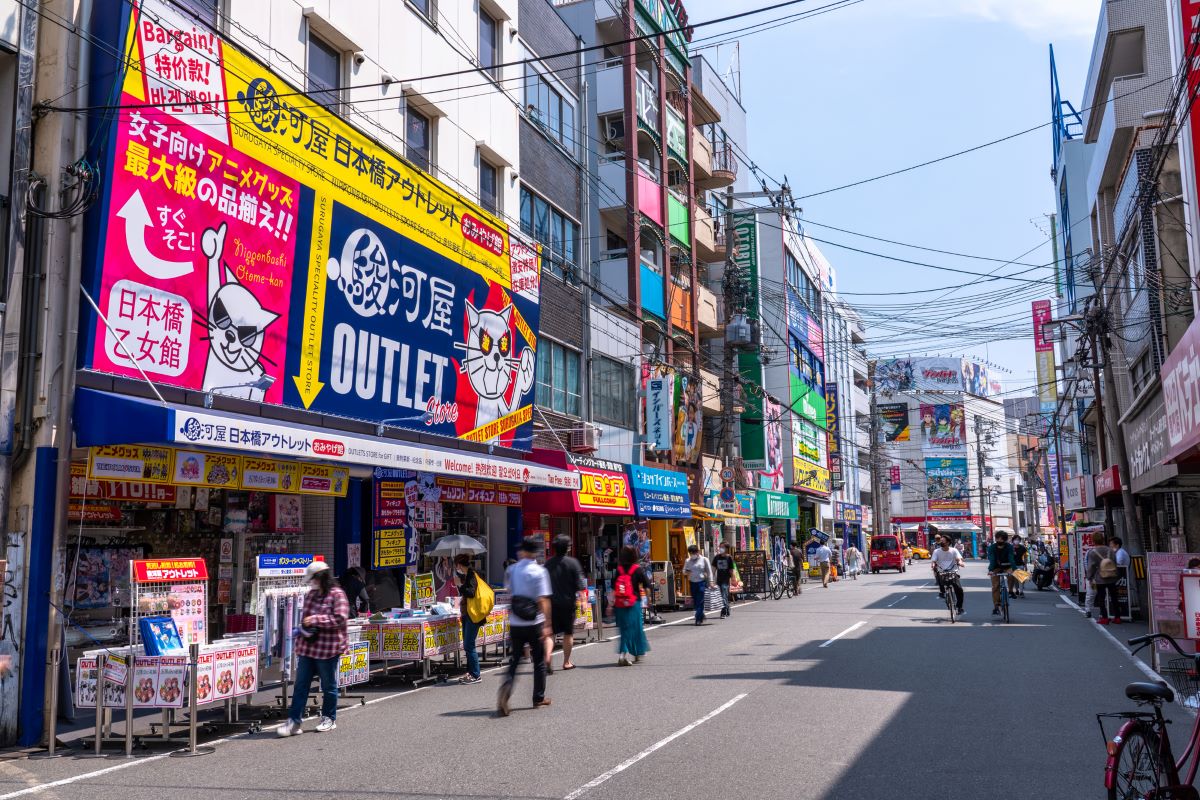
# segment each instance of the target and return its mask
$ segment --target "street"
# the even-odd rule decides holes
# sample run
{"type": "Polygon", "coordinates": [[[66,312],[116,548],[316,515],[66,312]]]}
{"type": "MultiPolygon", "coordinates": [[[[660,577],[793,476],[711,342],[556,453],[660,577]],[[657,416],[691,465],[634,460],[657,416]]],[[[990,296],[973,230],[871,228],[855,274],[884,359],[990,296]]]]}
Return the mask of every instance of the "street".
{"type": "MultiPolygon", "coordinates": [[[[13,797],[162,799],[185,789],[224,800],[315,796],[435,798],[679,798],[717,797],[876,798],[995,798],[1031,794],[1033,780],[1055,798],[1101,798],[1104,750],[1093,714],[1127,707],[1122,686],[1145,675],[1056,592],[1035,592],[1013,600],[1012,625],[994,625],[983,564],[970,562],[964,577],[966,616],[953,626],[931,583],[928,562],[918,562],[907,571],[840,582],[825,590],[810,581],[799,599],[751,602],[697,630],[689,617],[649,631],[652,653],[633,669],[617,668],[612,642],[578,648],[578,669],[549,678],[550,708],[530,709],[531,678],[526,664],[517,682],[511,718],[494,717],[497,676],[492,670],[479,685],[440,684],[415,691],[378,690],[369,705],[343,708],[334,733],[305,735],[280,741],[272,728],[219,742],[214,754],[191,759],[149,755],[136,760],[11,760],[0,767],[0,800],[13,797]]],[[[1117,638],[1141,632],[1141,627],[1112,628],[1117,638]]],[[[1170,716],[1187,719],[1176,706],[1170,716]]]]}

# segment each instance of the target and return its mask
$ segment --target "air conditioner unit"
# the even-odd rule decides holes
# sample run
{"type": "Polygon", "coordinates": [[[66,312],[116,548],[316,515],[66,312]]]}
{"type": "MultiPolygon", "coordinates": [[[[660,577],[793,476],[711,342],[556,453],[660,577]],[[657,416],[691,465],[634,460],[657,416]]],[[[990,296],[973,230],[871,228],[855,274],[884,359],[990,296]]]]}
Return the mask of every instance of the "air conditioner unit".
{"type": "Polygon", "coordinates": [[[576,453],[593,453],[597,451],[599,447],[600,430],[592,425],[585,425],[584,429],[572,431],[570,437],[570,451],[576,453]]]}
{"type": "Polygon", "coordinates": [[[613,143],[623,141],[625,134],[625,125],[623,117],[612,117],[605,120],[605,137],[608,142],[613,143]]]}

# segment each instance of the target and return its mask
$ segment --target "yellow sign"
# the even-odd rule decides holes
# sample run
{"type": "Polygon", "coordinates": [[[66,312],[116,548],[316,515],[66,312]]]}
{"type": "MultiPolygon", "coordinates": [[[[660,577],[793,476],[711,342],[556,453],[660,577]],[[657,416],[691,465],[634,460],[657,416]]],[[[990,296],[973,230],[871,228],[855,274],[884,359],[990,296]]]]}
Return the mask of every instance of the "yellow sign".
{"type": "Polygon", "coordinates": [[[300,484],[300,464],[293,462],[288,462],[272,459],[252,457],[243,457],[241,480],[241,488],[250,491],[291,492],[298,492],[300,484]]]}
{"type": "Polygon", "coordinates": [[[206,486],[214,488],[237,488],[240,484],[241,456],[203,451],[177,450],[174,453],[173,484],[188,486],[206,486]]]}
{"type": "Polygon", "coordinates": [[[172,483],[172,448],[136,445],[118,445],[89,448],[88,477],[93,480],[107,480],[158,483],[172,483]]]}
{"type": "Polygon", "coordinates": [[[419,607],[425,607],[433,604],[435,600],[433,578],[433,573],[423,573],[415,576],[416,605],[419,607]]]}
{"type": "Polygon", "coordinates": [[[344,496],[347,492],[349,477],[349,469],[345,467],[338,467],[302,462],[299,465],[299,492],[303,494],[331,495],[344,496]]]}
{"type": "Polygon", "coordinates": [[[826,469],[799,458],[793,458],[794,485],[798,488],[812,492],[827,495],[832,492],[832,488],[830,472],[826,469]]]}

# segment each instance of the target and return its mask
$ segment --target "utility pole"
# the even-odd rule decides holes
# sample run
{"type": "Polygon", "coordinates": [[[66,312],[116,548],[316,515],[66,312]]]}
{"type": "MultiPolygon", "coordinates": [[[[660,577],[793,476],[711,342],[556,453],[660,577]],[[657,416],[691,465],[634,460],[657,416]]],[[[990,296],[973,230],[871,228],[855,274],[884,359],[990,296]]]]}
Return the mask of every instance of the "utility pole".
{"type": "MultiPolygon", "coordinates": [[[[1117,385],[1112,366],[1107,334],[1108,320],[1104,302],[1104,289],[1100,286],[1096,296],[1097,306],[1093,317],[1094,326],[1089,326],[1092,330],[1093,341],[1098,345],[1103,366],[1104,386],[1103,394],[1108,396],[1110,402],[1103,402],[1100,386],[1096,385],[1095,389],[1098,408],[1098,418],[1106,421],[1107,432],[1111,434],[1120,476],[1121,493],[1126,539],[1130,542],[1136,541],[1144,548],[1138,528],[1136,513],[1129,481],[1130,475],[1128,455],[1124,438],[1120,433],[1117,385]]],[[[1106,497],[1106,531],[1112,536],[1111,506],[1106,497]]],[[[1158,542],[1149,542],[1149,549],[1158,549],[1158,542]]],[[[1106,439],[1102,432],[1098,437],[1102,444],[1106,439]]]]}
{"type": "Polygon", "coordinates": [[[988,519],[986,511],[986,491],[984,485],[984,471],[985,467],[983,429],[984,420],[981,414],[975,413],[975,428],[977,459],[979,502],[982,535],[985,543],[987,541],[988,533],[988,519]]]}
{"type": "Polygon", "coordinates": [[[869,476],[871,487],[872,508],[875,534],[889,529],[885,527],[884,518],[882,512],[883,507],[880,490],[880,467],[881,455],[879,443],[879,435],[875,373],[876,361],[868,361],[868,368],[869,428],[869,476]]]}

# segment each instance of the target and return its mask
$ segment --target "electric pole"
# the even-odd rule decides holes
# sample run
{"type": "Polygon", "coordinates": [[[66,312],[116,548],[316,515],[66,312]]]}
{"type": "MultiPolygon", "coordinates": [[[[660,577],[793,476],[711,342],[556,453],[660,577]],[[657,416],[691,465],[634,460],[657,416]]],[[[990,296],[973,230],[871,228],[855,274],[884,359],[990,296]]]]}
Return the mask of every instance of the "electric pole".
{"type": "Polygon", "coordinates": [[[883,507],[880,490],[880,467],[881,455],[879,443],[879,436],[875,374],[876,361],[869,361],[868,366],[868,383],[867,387],[869,402],[869,433],[870,439],[868,451],[869,465],[869,476],[871,487],[873,526],[873,533],[889,530],[885,525],[882,511],[883,507]]]}
{"type": "Polygon", "coordinates": [[[984,420],[981,414],[975,413],[975,428],[977,459],[978,480],[981,526],[984,542],[988,539],[988,521],[986,497],[986,492],[984,484],[985,463],[983,429],[984,425],[984,420]]]}

